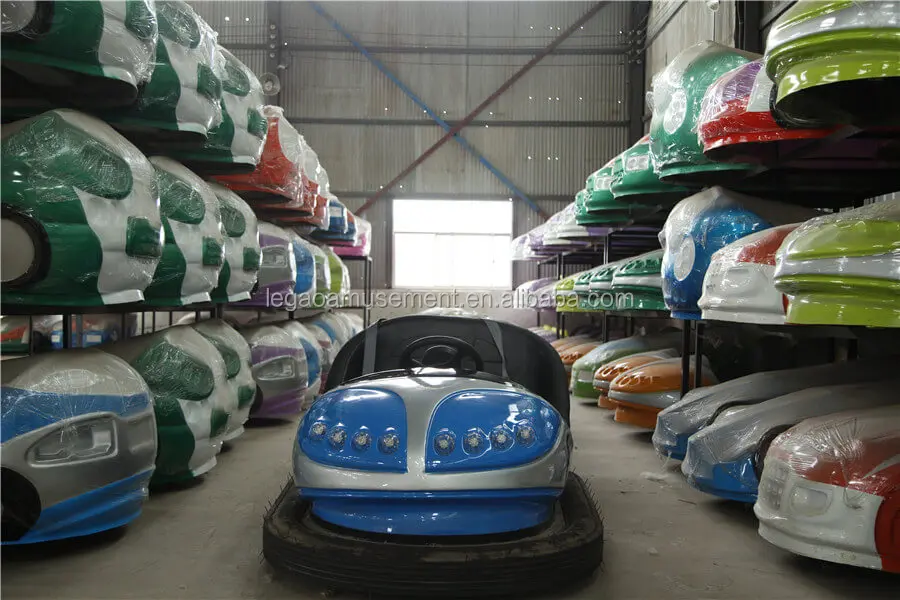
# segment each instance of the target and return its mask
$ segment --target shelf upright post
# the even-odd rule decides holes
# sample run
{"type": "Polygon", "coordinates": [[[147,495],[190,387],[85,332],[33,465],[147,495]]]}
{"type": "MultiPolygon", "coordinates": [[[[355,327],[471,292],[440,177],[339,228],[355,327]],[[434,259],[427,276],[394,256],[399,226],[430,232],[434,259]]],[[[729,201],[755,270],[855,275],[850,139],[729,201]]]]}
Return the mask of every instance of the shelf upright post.
{"type": "Polygon", "coordinates": [[[681,365],[682,369],[681,386],[681,398],[689,391],[689,385],[690,381],[689,377],[690,373],[691,338],[692,320],[683,320],[682,341],[682,349],[681,365]]]}
{"type": "Polygon", "coordinates": [[[69,314],[62,314],[62,344],[64,349],[69,349],[72,347],[71,342],[71,322],[72,316],[69,312],[69,314]]]}
{"type": "Polygon", "coordinates": [[[28,349],[28,355],[32,355],[34,353],[35,345],[35,339],[33,329],[33,316],[29,314],[28,319],[28,338],[29,342],[28,349]]]}
{"type": "Polygon", "coordinates": [[[702,334],[704,325],[702,321],[695,322],[694,339],[695,368],[694,377],[694,389],[701,387],[702,375],[702,355],[703,341],[702,334]]]}

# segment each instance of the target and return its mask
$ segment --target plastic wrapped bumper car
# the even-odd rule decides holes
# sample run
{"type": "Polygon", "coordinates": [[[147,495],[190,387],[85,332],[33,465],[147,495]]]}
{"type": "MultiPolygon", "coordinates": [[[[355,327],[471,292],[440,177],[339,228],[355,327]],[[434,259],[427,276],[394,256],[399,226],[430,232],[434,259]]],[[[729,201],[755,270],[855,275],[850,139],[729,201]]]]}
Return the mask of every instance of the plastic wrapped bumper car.
{"type": "MultiPolygon", "coordinates": [[[[621,177],[612,179],[608,188],[617,204],[636,204],[648,207],[643,210],[648,213],[657,206],[669,206],[691,194],[687,188],[661,182],[650,158],[650,136],[646,135],[618,157],[621,164],[621,177]]],[[[633,211],[638,211],[638,207],[632,207],[633,211]]]]}
{"type": "MultiPolygon", "coordinates": [[[[608,395],[609,400],[616,403],[615,421],[631,424],[650,429],[655,429],[658,413],[678,401],[681,397],[682,369],[682,358],[678,357],[649,363],[639,366],[616,377],[610,384],[608,395]]],[[[718,382],[705,357],[703,357],[702,368],[702,386],[714,385],[718,382]]],[[[689,381],[693,386],[696,357],[691,357],[689,381]]]]}
{"type": "Polygon", "coordinates": [[[893,357],[876,360],[861,360],[752,374],[710,387],[692,390],[681,400],[659,414],[653,440],[654,446],[660,455],[683,460],[687,451],[688,439],[703,428],[715,422],[724,412],[733,407],[749,406],[814,386],[837,385],[882,380],[891,377],[895,363],[893,357]]]}
{"type": "Polygon", "coordinates": [[[586,335],[575,335],[577,336],[566,337],[556,340],[550,345],[560,354],[568,348],[576,346],[592,340],[592,338],[586,335]]]}
{"type": "Polygon", "coordinates": [[[224,362],[230,403],[226,410],[228,417],[223,441],[228,443],[244,433],[244,423],[248,420],[251,407],[255,398],[256,386],[251,370],[251,355],[249,345],[240,333],[222,320],[207,320],[193,325],[193,329],[209,341],[218,351],[224,362]]]}
{"type": "Polygon", "coordinates": [[[323,350],[320,346],[318,341],[305,325],[297,321],[289,321],[281,326],[302,345],[305,356],[307,368],[307,385],[301,405],[301,411],[306,412],[320,392],[323,383],[322,370],[322,354],[323,350]]]}
{"type": "Polygon", "coordinates": [[[55,106],[73,105],[91,109],[131,105],[137,96],[138,87],[148,81],[153,71],[158,37],[158,25],[154,3],[149,0],[132,2],[128,5],[109,0],[87,2],[41,2],[33,1],[5,2],[2,7],[3,98],[5,111],[22,116],[29,116],[55,106]]]}
{"type": "Polygon", "coordinates": [[[538,279],[525,282],[515,289],[513,303],[515,308],[529,308],[531,309],[538,308],[539,304],[538,292],[549,285],[552,285],[557,279],[550,277],[538,279]]]}
{"type": "Polygon", "coordinates": [[[296,260],[291,241],[291,234],[281,228],[266,222],[258,222],[261,253],[260,267],[258,274],[258,286],[250,299],[241,305],[264,307],[282,308],[295,289],[297,274],[296,260]]]}
{"type": "Polygon", "coordinates": [[[555,229],[555,235],[560,238],[567,240],[588,242],[592,239],[605,235],[607,229],[592,225],[589,226],[580,224],[578,220],[576,204],[574,202],[561,211],[559,219],[555,229]]]}
{"type": "Polygon", "coordinates": [[[602,216],[594,215],[588,212],[587,199],[592,194],[593,186],[594,176],[590,175],[586,182],[587,187],[577,192],[575,196],[575,206],[576,224],[585,227],[596,227],[605,225],[606,223],[602,216]]]}
{"type": "Polygon", "coordinates": [[[617,310],[666,310],[662,292],[661,266],[663,255],[663,250],[656,250],[622,262],[621,266],[614,272],[611,284],[611,292],[615,299],[617,310]]]}
{"type": "Polygon", "coordinates": [[[2,134],[2,254],[3,302],[12,304],[80,306],[124,303],[143,300],[143,291],[151,280],[162,251],[162,236],[155,171],[149,161],[134,147],[103,122],[75,111],[59,110],[4,126],[2,134]]]}
{"type": "Polygon", "coordinates": [[[597,396],[597,405],[601,408],[615,410],[619,405],[609,399],[609,391],[612,381],[620,375],[633,369],[666,359],[678,357],[678,351],[673,348],[633,354],[609,361],[599,367],[595,372],[592,379],[593,395],[597,396]]]}
{"type": "Polygon", "coordinates": [[[593,401],[598,397],[593,386],[594,375],[598,368],[613,360],[638,352],[668,348],[678,344],[679,333],[675,332],[671,334],[641,335],[601,343],[573,363],[571,371],[571,391],[573,395],[585,400],[593,401]]]}
{"type": "Polygon", "coordinates": [[[801,324],[832,324],[900,327],[900,207],[900,200],[884,200],[853,210],[835,213],[807,221],[787,236],[776,256],[775,287],[789,296],[786,322],[801,324]]]}
{"type": "Polygon", "coordinates": [[[797,3],[787,10],[772,26],[766,44],[765,68],[777,85],[776,108],[797,126],[807,126],[811,123],[826,125],[839,125],[850,123],[861,126],[900,125],[896,110],[897,101],[900,96],[900,63],[896,60],[900,47],[900,8],[896,3],[845,0],[826,4],[797,3]]]}
{"type": "Polygon", "coordinates": [[[617,306],[616,299],[612,292],[612,283],[615,273],[625,261],[616,261],[601,266],[593,270],[589,285],[589,291],[593,306],[595,310],[615,310],[617,306]]]}
{"type": "Polygon", "coordinates": [[[122,358],[136,370],[148,385],[152,394],[156,422],[159,451],[156,457],[156,468],[152,481],[153,485],[183,482],[198,477],[216,466],[216,456],[226,435],[230,408],[234,403],[231,389],[227,382],[225,362],[216,347],[202,335],[188,326],[175,326],[156,333],[102,346],[102,351],[122,358]]]}
{"type": "Polygon", "coordinates": [[[144,291],[145,303],[164,306],[175,306],[209,301],[211,291],[216,287],[224,261],[224,240],[219,201],[210,187],[195,174],[179,163],[165,157],[152,157],[151,161],[157,172],[164,237],[163,251],[152,281],[144,291]]]}
{"type": "Polygon", "coordinates": [[[329,333],[331,327],[327,325],[323,326],[321,320],[316,321],[308,321],[304,323],[310,333],[316,340],[319,346],[321,353],[321,386],[324,386],[333,363],[340,349],[340,345],[336,340],[336,336],[333,332],[329,333]]]}
{"type": "Polygon", "coordinates": [[[630,203],[626,200],[617,200],[612,192],[611,187],[622,174],[623,169],[621,155],[614,158],[602,168],[591,175],[588,179],[590,187],[590,196],[585,198],[586,210],[601,224],[609,226],[623,225],[638,217],[642,217],[655,211],[657,209],[630,203]]]}
{"type": "Polygon", "coordinates": [[[293,449],[293,477],[264,519],[263,555],[275,567],[335,586],[378,594],[455,597],[488,596],[509,591],[510,580],[532,591],[548,591],[591,574],[602,560],[602,523],[581,479],[567,470],[572,446],[568,423],[568,398],[563,367],[547,344],[525,330],[502,322],[416,315],[383,321],[354,337],[342,350],[329,376],[327,389],[302,420],[293,449]]]}
{"type": "Polygon", "coordinates": [[[759,497],[754,507],[762,537],[777,546],[798,554],[832,562],[900,573],[900,540],[897,536],[900,510],[900,405],[866,410],[856,410],[803,421],[775,439],[766,456],[759,486],[759,497]]]}
{"type": "Polygon", "coordinates": [[[182,150],[175,153],[176,157],[193,170],[204,175],[254,171],[259,161],[268,129],[267,120],[262,110],[265,103],[261,85],[255,74],[244,64],[223,47],[218,46],[217,51],[222,56],[222,70],[221,121],[209,130],[205,144],[198,150],[182,150]]]}
{"type": "MultiPolygon", "coordinates": [[[[350,291],[349,270],[343,262],[334,252],[330,247],[326,246],[322,248],[328,262],[328,268],[330,272],[330,287],[326,291],[327,297],[321,294],[317,295],[316,300],[325,300],[325,304],[321,306],[338,307],[344,304],[346,298],[350,291]]],[[[320,307],[317,303],[316,307],[320,307]]]]}
{"type": "Polygon", "coordinates": [[[351,244],[339,242],[332,243],[333,249],[338,256],[345,257],[368,257],[371,251],[372,225],[366,220],[349,213],[348,218],[355,227],[356,230],[355,239],[351,244]]]}
{"type": "Polygon", "coordinates": [[[139,90],[138,98],[128,109],[107,112],[103,117],[130,137],[141,140],[141,144],[160,150],[180,147],[186,143],[192,145],[202,143],[207,137],[209,130],[222,122],[221,104],[224,60],[216,43],[216,33],[193,10],[188,4],[179,0],[155,3],[159,30],[152,76],[139,90]]]}
{"type": "Polygon", "coordinates": [[[2,374],[2,436],[0,448],[2,483],[2,541],[3,545],[32,543],[86,535],[123,526],[139,516],[154,467],[157,445],[150,391],[139,375],[121,359],[93,350],[72,350],[62,354],[47,354],[4,362],[2,374]]]}
{"type": "Polygon", "coordinates": [[[60,324],[59,329],[61,333],[61,315],[51,315],[31,317],[31,323],[28,316],[7,316],[0,316],[0,354],[6,355],[15,354],[28,354],[32,351],[44,351],[54,348],[61,347],[61,335],[58,342],[53,341],[53,334],[56,328],[56,323],[60,324]]]}
{"type": "Polygon", "coordinates": [[[256,286],[261,259],[258,222],[255,213],[238,195],[221,185],[214,183],[208,183],[209,188],[213,191],[219,203],[219,209],[224,235],[224,262],[220,271],[217,285],[210,295],[213,300],[221,302],[237,302],[249,299],[252,292],[256,286]]]}
{"type": "Polygon", "coordinates": [[[239,331],[249,343],[251,354],[252,373],[257,385],[256,396],[249,415],[254,419],[283,419],[292,418],[300,414],[308,382],[308,366],[303,345],[296,337],[278,325],[260,325],[255,327],[243,328],[239,331]]]}
{"type": "Polygon", "coordinates": [[[568,348],[559,352],[561,360],[567,373],[567,375],[571,377],[573,366],[575,362],[603,343],[598,340],[591,340],[568,348]]]}
{"type": "Polygon", "coordinates": [[[312,243],[305,240],[294,232],[288,231],[291,238],[292,246],[297,272],[293,293],[297,296],[297,305],[308,308],[312,306],[316,295],[320,291],[317,289],[315,256],[312,243]]]}
{"type": "Polygon", "coordinates": [[[328,202],[328,221],[325,229],[317,229],[312,232],[313,237],[319,240],[331,242],[334,241],[353,242],[356,233],[354,225],[352,233],[350,230],[349,213],[345,205],[332,195],[330,194],[326,197],[328,202]]]}
{"type": "Polygon", "coordinates": [[[731,243],[713,254],[703,282],[703,294],[697,303],[702,312],[702,318],[747,323],[780,325],[785,323],[785,311],[788,305],[787,298],[774,287],[775,255],[787,235],[797,228],[797,224],[791,224],[756,232],[731,243]]]}
{"type": "Polygon", "coordinates": [[[718,163],[706,158],[697,135],[697,124],[704,93],[721,75],[752,60],[758,56],[708,41],[684,49],[654,80],[653,95],[653,113],[650,128],[650,156],[656,172],[662,182],[692,185],[715,184],[742,176],[752,165],[741,163],[718,163]]]}
{"type": "Polygon", "coordinates": [[[751,406],[728,409],[711,424],[689,438],[682,471],[692,486],[706,493],[732,500],[751,503],[757,500],[759,477],[763,470],[766,455],[773,440],[781,433],[805,419],[821,416],[852,409],[857,410],[897,404],[897,379],[883,381],[825,387],[813,387],[782,396],[751,406]]]}
{"type": "Polygon", "coordinates": [[[727,245],[752,233],[778,225],[807,220],[817,213],[813,210],[759,199],[732,192],[716,186],[683,200],[671,210],[659,240],[665,251],[662,264],[663,290],[666,305],[675,317],[685,319],[699,319],[701,312],[697,304],[701,296],[704,278],[714,252],[727,245]]]}

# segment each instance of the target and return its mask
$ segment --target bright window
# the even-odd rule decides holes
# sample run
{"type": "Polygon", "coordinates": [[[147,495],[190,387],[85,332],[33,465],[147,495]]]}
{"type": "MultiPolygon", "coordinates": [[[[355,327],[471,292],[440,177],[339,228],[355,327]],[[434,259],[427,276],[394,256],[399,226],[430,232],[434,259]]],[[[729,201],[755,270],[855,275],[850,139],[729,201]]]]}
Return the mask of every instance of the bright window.
{"type": "Polygon", "coordinates": [[[512,201],[419,200],[393,200],[394,237],[393,242],[393,286],[400,288],[442,288],[511,289],[512,277],[510,246],[512,228],[512,201]]]}

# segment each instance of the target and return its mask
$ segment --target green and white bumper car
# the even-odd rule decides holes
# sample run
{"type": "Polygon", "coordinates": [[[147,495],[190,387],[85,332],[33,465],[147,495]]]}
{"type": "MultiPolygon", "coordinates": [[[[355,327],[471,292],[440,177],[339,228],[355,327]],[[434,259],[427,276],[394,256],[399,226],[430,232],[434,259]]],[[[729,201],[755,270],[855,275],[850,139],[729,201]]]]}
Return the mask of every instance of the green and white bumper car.
{"type": "Polygon", "coordinates": [[[0,190],[2,201],[2,303],[21,305],[89,306],[143,301],[143,291],[151,281],[162,253],[163,238],[155,169],[145,156],[105,123],[76,111],[61,109],[4,126],[2,133],[2,172],[0,190]]]}
{"type": "Polygon", "coordinates": [[[131,105],[137,96],[139,87],[149,80],[154,70],[158,33],[156,10],[152,0],[38,1],[2,2],[2,87],[5,116],[26,117],[60,106],[75,106],[93,110],[131,105]]]}
{"type": "Polygon", "coordinates": [[[219,202],[219,209],[224,235],[224,262],[220,271],[217,287],[210,293],[212,300],[219,302],[237,302],[249,299],[257,283],[261,259],[261,250],[259,240],[259,229],[256,215],[247,203],[235,193],[220,184],[207,182],[219,202]]]}
{"type": "Polygon", "coordinates": [[[589,290],[595,310],[614,310],[618,307],[612,292],[612,284],[613,278],[617,270],[623,263],[623,261],[615,261],[598,267],[592,271],[592,275],[589,285],[589,290]]]}
{"type": "Polygon", "coordinates": [[[208,136],[210,130],[223,122],[220,102],[222,95],[223,60],[219,52],[215,33],[186,3],[179,0],[159,0],[155,3],[159,28],[159,40],[156,46],[155,63],[152,78],[141,88],[136,102],[128,109],[106,113],[105,118],[128,135],[155,149],[170,148],[186,142],[191,144],[202,143],[208,136]]]}
{"type": "Polygon", "coordinates": [[[661,267],[664,251],[660,249],[637,256],[624,262],[615,272],[612,279],[611,290],[616,300],[616,305],[619,310],[667,310],[662,293],[662,286],[661,267]]]}
{"type": "Polygon", "coordinates": [[[710,41],[705,41],[685,49],[654,79],[653,98],[653,113],[650,128],[650,157],[661,182],[669,183],[702,185],[719,183],[741,175],[754,166],[742,163],[716,163],[705,157],[697,132],[697,123],[701,105],[706,90],[723,74],[756,58],[756,55],[738,50],[710,41]]]}
{"type": "MultiPolygon", "coordinates": [[[[627,204],[647,206],[648,213],[660,206],[670,206],[691,193],[686,187],[661,182],[650,157],[650,136],[646,135],[619,156],[621,164],[621,175],[611,180],[609,188],[616,203],[622,205],[627,204]]],[[[637,210],[636,206],[631,210],[637,210]]]]}
{"type": "Polygon", "coordinates": [[[258,78],[245,64],[236,58],[226,49],[219,46],[223,67],[221,106],[222,118],[218,125],[209,130],[206,142],[201,149],[176,152],[176,157],[196,172],[206,175],[252,172],[259,161],[268,130],[267,118],[262,111],[265,100],[258,78]]]}
{"type": "Polygon", "coordinates": [[[224,240],[218,198],[204,181],[184,166],[170,158],[154,156],[150,160],[156,169],[159,186],[160,208],[165,238],[162,256],[151,283],[145,290],[145,300],[149,305],[176,306],[209,301],[211,292],[217,285],[224,260],[224,240]]]}
{"type": "Polygon", "coordinates": [[[590,195],[585,197],[585,205],[589,214],[594,216],[598,224],[609,225],[617,225],[627,223],[631,217],[631,205],[625,202],[617,202],[610,189],[614,182],[614,170],[619,157],[617,156],[600,169],[589,176],[587,182],[587,189],[590,195]]]}
{"type": "Polygon", "coordinates": [[[223,320],[211,319],[193,325],[193,329],[199,333],[217,348],[224,362],[230,401],[227,411],[229,415],[223,440],[227,442],[235,439],[243,433],[256,393],[256,384],[251,371],[251,354],[249,345],[242,335],[223,320]]]}
{"type": "Polygon", "coordinates": [[[776,254],[775,287],[789,297],[786,317],[787,323],[810,324],[858,325],[880,327],[900,327],[900,200],[886,200],[852,210],[821,216],[805,222],[787,236],[776,254]]]}
{"type": "Polygon", "coordinates": [[[229,411],[234,404],[232,390],[228,383],[225,362],[216,347],[202,335],[188,325],[171,327],[156,333],[101,346],[100,350],[120,357],[130,364],[140,375],[151,389],[157,428],[158,450],[152,484],[166,484],[187,481],[206,473],[216,465],[216,456],[228,431],[229,411]]]}
{"type": "Polygon", "coordinates": [[[776,84],[775,109],[794,126],[855,124],[863,127],[900,126],[900,114],[897,110],[900,92],[900,5],[896,2],[839,0],[827,2],[797,2],[781,15],[769,32],[766,46],[765,69],[776,84]]]}

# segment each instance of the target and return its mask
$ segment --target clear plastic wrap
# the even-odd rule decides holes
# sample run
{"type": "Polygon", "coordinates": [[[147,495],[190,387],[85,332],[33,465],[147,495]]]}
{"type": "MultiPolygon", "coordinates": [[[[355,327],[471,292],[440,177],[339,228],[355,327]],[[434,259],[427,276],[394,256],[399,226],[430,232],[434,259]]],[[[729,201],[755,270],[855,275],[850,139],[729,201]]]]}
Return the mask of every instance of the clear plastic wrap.
{"type": "Polygon", "coordinates": [[[838,385],[885,379],[892,376],[896,361],[893,357],[876,360],[862,360],[756,373],[742,377],[714,386],[691,391],[683,398],[660,414],[653,438],[654,446],[659,454],[681,460],[685,455],[688,438],[716,419],[726,408],[754,405],[776,397],[819,385],[838,385]]]}
{"type": "Polygon", "coordinates": [[[308,410],[320,392],[323,383],[322,376],[323,351],[317,339],[307,327],[300,322],[291,320],[282,325],[283,329],[300,342],[304,350],[307,367],[307,385],[301,405],[301,412],[308,410]]]}
{"type": "Polygon", "coordinates": [[[701,317],[697,303],[702,293],[703,281],[713,253],[726,245],[752,233],[778,225],[802,221],[817,215],[816,211],[792,205],[764,200],[737,193],[715,186],[681,201],[672,210],[659,237],[665,252],[662,265],[663,291],[666,304],[676,318],[695,319],[701,317]]]}
{"type": "Polygon", "coordinates": [[[322,249],[326,256],[330,273],[330,286],[327,292],[335,299],[331,303],[337,302],[337,306],[343,304],[350,291],[350,280],[348,268],[329,246],[324,246],[322,249]]]}
{"type": "Polygon", "coordinates": [[[213,300],[223,302],[239,302],[250,298],[250,294],[257,282],[261,259],[258,221],[256,215],[247,203],[231,190],[217,183],[206,182],[218,200],[224,235],[224,263],[220,272],[217,287],[210,293],[213,300]]]}
{"type": "Polygon", "coordinates": [[[252,171],[259,161],[268,130],[267,120],[262,111],[265,101],[261,86],[257,77],[245,64],[236,58],[226,49],[219,45],[218,53],[222,62],[222,92],[220,104],[222,116],[220,123],[209,130],[206,142],[201,149],[179,150],[175,156],[192,167],[205,173],[227,171],[236,167],[252,171]]]}
{"type": "Polygon", "coordinates": [[[317,292],[314,297],[313,306],[320,307],[324,306],[331,287],[331,271],[329,263],[328,256],[320,245],[312,244],[310,249],[313,254],[315,265],[315,275],[317,292]]]}
{"type": "Polygon", "coordinates": [[[262,110],[267,120],[267,132],[261,155],[254,171],[248,174],[219,175],[215,178],[251,202],[267,203],[260,206],[275,206],[279,208],[297,210],[308,213],[313,211],[314,204],[304,200],[301,170],[304,160],[304,150],[299,133],[287,120],[284,116],[282,107],[264,106],[262,110]]]}
{"type": "Polygon", "coordinates": [[[587,340],[582,343],[573,346],[560,351],[560,357],[567,372],[571,374],[573,371],[574,363],[604,343],[598,340],[587,340]]]}
{"type": "Polygon", "coordinates": [[[308,367],[305,350],[300,340],[279,325],[264,324],[245,328],[239,330],[249,344],[251,355],[252,373],[257,385],[257,397],[251,410],[251,418],[293,418],[301,412],[308,384],[308,367]]]}
{"type": "Polygon", "coordinates": [[[333,249],[338,256],[357,257],[365,257],[370,255],[371,250],[372,226],[370,222],[351,213],[349,217],[355,225],[356,231],[356,240],[352,245],[334,244],[333,249]]]}
{"type": "Polygon", "coordinates": [[[159,31],[152,77],[140,89],[137,100],[130,108],[105,115],[106,119],[124,130],[135,130],[136,134],[152,130],[180,131],[207,137],[209,130],[222,123],[221,94],[224,61],[219,53],[216,32],[185,3],[179,0],[159,0],[155,2],[159,31]]]}
{"type": "MultiPolygon", "coordinates": [[[[619,178],[611,178],[608,188],[615,201],[615,205],[622,206],[626,199],[628,203],[646,205],[645,211],[654,211],[658,203],[668,203],[682,198],[689,194],[687,188],[661,182],[655,170],[650,154],[650,135],[645,135],[631,147],[620,154],[618,158],[622,165],[619,178]]],[[[632,206],[631,211],[637,211],[638,207],[632,206]]]]}
{"type": "Polygon", "coordinates": [[[746,323],[769,324],[784,324],[787,298],[774,288],[775,254],[787,235],[797,228],[798,224],[789,224],[753,233],[727,245],[714,253],[704,278],[703,293],[698,302],[703,318],[746,323]]]}
{"type": "Polygon", "coordinates": [[[330,333],[320,321],[305,321],[304,324],[317,341],[321,350],[322,364],[321,383],[324,387],[331,367],[339,351],[340,347],[335,338],[333,337],[334,333],[330,333]]]}
{"type": "Polygon", "coordinates": [[[94,349],[31,356],[3,362],[0,396],[2,433],[0,459],[3,471],[3,544],[24,544],[87,535],[119,527],[139,516],[157,455],[157,443],[151,391],[140,375],[123,360],[94,349]]]}
{"type": "Polygon", "coordinates": [[[326,312],[313,318],[312,323],[316,324],[326,329],[331,334],[333,333],[338,350],[349,341],[353,334],[349,324],[334,313],[330,312],[326,312]]]}
{"type": "Polygon", "coordinates": [[[256,386],[251,370],[251,355],[248,343],[239,332],[222,320],[210,319],[193,325],[193,329],[199,333],[215,347],[223,359],[229,392],[228,418],[223,439],[224,443],[236,439],[244,432],[244,423],[248,420],[251,407],[255,398],[256,386]]]}
{"type": "Polygon", "coordinates": [[[163,484],[189,480],[209,471],[216,465],[216,458],[226,434],[231,407],[235,404],[227,379],[225,361],[212,343],[189,326],[174,326],[156,333],[100,346],[101,351],[123,358],[139,373],[152,392],[159,448],[152,483],[163,484]]]}
{"type": "MultiPolygon", "coordinates": [[[[563,238],[562,235],[571,233],[571,231],[566,231],[563,226],[567,225],[566,209],[553,214],[544,225],[540,244],[545,252],[561,251],[575,247],[583,247],[588,243],[580,240],[579,241],[563,238]]],[[[573,218],[572,223],[580,233],[582,231],[586,233],[586,228],[578,227],[573,218]]]]}
{"type": "Polygon", "coordinates": [[[787,236],[776,254],[775,287],[790,298],[787,314],[787,323],[858,325],[900,327],[900,213],[900,200],[884,200],[855,209],[818,217],[804,223],[787,236]]]}
{"type": "Polygon", "coordinates": [[[266,222],[259,222],[259,239],[261,250],[261,260],[258,275],[258,288],[249,301],[245,301],[245,305],[275,308],[283,308],[288,297],[294,291],[297,277],[297,270],[296,261],[291,241],[291,234],[281,228],[266,222]]]}
{"type": "Polygon", "coordinates": [[[574,289],[575,281],[582,273],[576,273],[556,282],[553,288],[557,311],[562,312],[580,312],[577,294],[574,289]]]}
{"type": "Polygon", "coordinates": [[[647,352],[640,352],[609,361],[599,366],[594,373],[591,384],[593,389],[590,398],[597,397],[599,408],[617,409],[617,404],[609,399],[608,395],[611,382],[618,376],[633,369],[666,359],[678,357],[680,352],[674,347],[647,352]]]}
{"type": "Polygon", "coordinates": [[[536,260],[538,257],[531,246],[531,238],[529,232],[513,239],[510,245],[511,261],[536,260]]]}
{"type": "Polygon", "coordinates": [[[150,0],[137,0],[127,3],[111,0],[63,2],[4,1],[0,7],[2,33],[4,112],[26,116],[60,105],[73,105],[91,109],[130,105],[135,99],[140,85],[148,81],[153,73],[159,32],[155,4],[150,0]]]}
{"type": "Polygon", "coordinates": [[[551,277],[547,277],[526,282],[517,287],[514,293],[513,304],[514,308],[518,308],[533,309],[541,306],[542,299],[539,295],[543,289],[555,283],[556,279],[551,277]]]}
{"type": "Polygon", "coordinates": [[[311,306],[315,296],[319,290],[317,289],[315,255],[313,249],[314,245],[293,232],[288,232],[291,237],[292,249],[294,254],[297,272],[294,289],[294,293],[298,295],[298,305],[311,306]]]}
{"type": "Polygon", "coordinates": [[[156,268],[153,279],[143,293],[148,304],[174,306],[209,301],[211,291],[216,287],[224,261],[224,240],[219,201],[212,189],[201,178],[179,163],[166,157],[154,156],[149,159],[156,170],[159,193],[159,203],[164,232],[164,244],[161,258],[156,268]]]}
{"type": "Polygon", "coordinates": [[[606,230],[592,226],[587,226],[579,224],[576,203],[573,202],[561,211],[559,219],[555,227],[555,236],[567,240],[588,240],[595,237],[599,237],[606,230]]]}
{"type": "Polygon", "coordinates": [[[476,312],[456,307],[434,307],[423,310],[417,314],[424,315],[472,318],[483,318],[483,315],[476,312]]]}
{"type": "Polygon", "coordinates": [[[805,420],[774,439],[766,455],[759,486],[759,495],[754,510],[760,522],[759,534],[776,545],[798,554],[834,562],[900,573],[900,550],[896,536],[897,519],[900,514],[900,405],[864,410],[853,410],[805,420]]]}
{"type": "Polygon", "coordinates": [[[808,388],[750,406],[741,406],[727,409],[712,423],[689,438],[682,470],[691,485],[707,493],[744,502],[756,502],[758,479],[768,447],[777,434],[806,419],[852,409],[865,409],[896,404],[898,379],[845,385],[808,388]]]}
{"type": "Polygon", "coordinates": [[[127,303],[143,300],[143,291],[152,279],[162,253],[163,231],[160,216],[156,176],[153,166],[139,150],[103,122],[75,111],[60,109],[2,127],[2,185],[0,189],[4,210],[2,217],[2,303],[73,306],[127,303]]]}
{"type": "Polygon", "coordinates": [[[704,157],[696,129],[701,103],[707,89],[723,74],[759,56],[710,41],[704,41],[687,48],[679,54],[654,78],[653,97],[653,112],[650,128],[650,155],[655,171],[663,182],[702,182],[703,175],[712,172],[751,168],[751,164],[715,163],[704,157]]]}
{"type": "Polygon", "coordinates": [[[610,290],[615,299],[615,305],[618,310],[665,310],[666,306],[663,299],[661,269],[663,250],[655,250],[624,261],[613,273],[610,290]]]}

